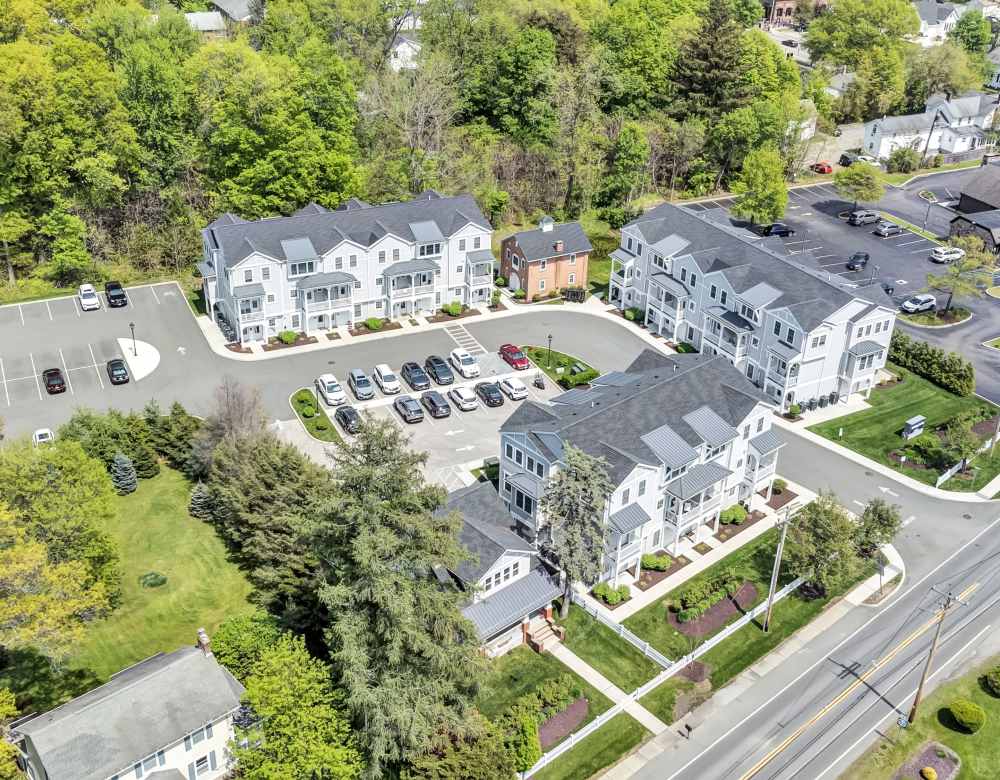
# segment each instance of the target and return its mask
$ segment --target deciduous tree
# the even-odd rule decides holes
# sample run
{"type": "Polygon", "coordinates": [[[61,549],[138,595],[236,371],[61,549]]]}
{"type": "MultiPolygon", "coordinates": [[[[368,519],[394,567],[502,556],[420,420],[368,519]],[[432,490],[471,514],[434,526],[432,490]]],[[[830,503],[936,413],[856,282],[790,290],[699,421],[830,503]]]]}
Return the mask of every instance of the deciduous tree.
{"type": "Polygon", "coordinates": [[[897,50],[906,38],[917,34],[921,26],[914,5],[906,0],[843,0],[831,6],[810,25],[806,35],[806,44],[813,62],[826,61],[834,64],[855,67],[861,55],[879,50],[897,50]]]}
{"type": "Polygon", "coordinates": [[[873,558],[880,547],[891,542],[901,527],[902,520],[899,506],[891,504],[880,498],[876,498],[869,501],[858,520],[855,535],[855,544],[858,555],[863,558],[873,558]]]}
{"type": "Polygon", "coordinates": [[[798,512],[789,529],[785,554],[789,570],[796,575],[806,578],[808,582],[827,592],[847,582],[859,572],[861,564],[856,551],[855,542],[856,527],[854,522],[832,493],[822,491],[817,498],[798,512]]]}
{"type": "Polygon", "coordinates": [[[224,666],[239,680],[245,684],[258,663],[268,650],[274,648],[281,636],[282,632],[275,618],[263,612],[255,612],[250,614],[228,617],[219,626],[212,637],[212,651],[217,661],[224,666]]]}
{"type": "Polygon", "coordinates": [[[879,169],[872,165],[862,162],[855,162],[850,166],[835,173],[833,179],[834,187],[839,195],[848,200],[852,200],[856,209],[859,201],[872,202],[881,199],[885,191],[884,179],[879,169]]]}
{"type": "MultiPolygon", "coordinates": [[[[956,297],[961,298],[981,297],[984,291],[991,283],[991,278],[985,267],[984,258],[974,251],[968,252],[962,257],[952,261],[938,274],[927,273],[927,289],[947,293],[947,300],[942,312],[949,312],[956,297]]],[[[975,236],[970,236],[973,240],[982,242],[975,236]]],[[[954,242],[958,245],[964,242],[960,239],[954,242]]]]}
{"type": "Polygon", "coordinates": [[[989,49],[992,38],[992,33],[990,21],[984,17],[983,12],[975,8],[962,14],[948,34],[949,38],[956,42],[966,51],[973,54],[983,54],[989,49]]]}
{"type": "Polygon", "coordinates": [[[784,177],[784,168],[781,156],[776,148],[768,146],[751,152],[744,161],[743,170],[733,186],[733,190],[737,197],[731,210],[738,216],[749,218],[752,224],[773,222],[784,216],[788,198],[788,192],[784,177]]]}

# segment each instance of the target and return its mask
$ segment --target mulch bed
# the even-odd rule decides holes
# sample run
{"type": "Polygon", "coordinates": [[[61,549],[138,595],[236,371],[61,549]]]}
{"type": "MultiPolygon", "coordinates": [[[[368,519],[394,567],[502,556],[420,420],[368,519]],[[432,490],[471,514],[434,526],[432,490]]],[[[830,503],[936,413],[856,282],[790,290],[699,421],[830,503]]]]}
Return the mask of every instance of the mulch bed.
{"type": "Polygon", "coordinates": [[[733,598],[726,598],[714,605],[700,617],[694,620],[681,623],[677,618],[677,613],[669,608],[667,612],[667,620],[674,629],[687,636],[701,637],[714,634],[736,616],[742,614],[754,604],[757,596],[757,588],[753,583],[745,582],[733,598]]]}
{"type": "Polygon", "coordinates": [[[686,679],[694,683],[702,682],[708,679],[710,675],[711,669],[708,665],[699,661],[692,661],[680,670],[679,674],[686,679]]]}
{"type": "Polygon", "coordinates": [[[229,343],[225,345],[226,349],[232,352],[236,353],[247,354],[251,353],[251,348],[242,346],[237,342],[229,343]]]}
{"type": "Polygon", "coordinates": [[[699,553],[701,555],[706,555],[710,553],[714,548],[707,544],[708,543],[700,542],[695,544],[693,548],[695,552],[699,553]]]}
{"type": "MultiPolygon", "coordinates": [[[[786,487],[781,493],[776,493],[772,492],[772,496],[767,505],[774,510],[779,510],[793,501],[799,495],[786,487]]],[[[766,497],[766,489],[758,493],[763,497],[766,497]]]]}
{"type": "Polygon", "coordinates": [[[608,604],[605,600],[591,592],[590,595],[600,604],[609,610],[613,611],[627,603],[632,599],[626,598],[614,605],[608,604]]]}
{"type": "Polygon", "coordinates": [[[491,312],[496,312],[505,311],[508,309],[503,303],[499,302],[495,305],[491,305],[488,307],[491,312]]]}
{"type": "Polygon", "coordinates": [[[580,697],[558,713],[545,720],[538,728],[539,741],[543,750],[547,749],[573,733],[586,718],[589,710],[589,701],[584,697],[580,697]]]}
{"type": "Polygon", "coordinates": [[[766,517],[766,515],[758,510],[755,510],[748,514],[745,520],[740,524],[720,524],[718,532],[713,536],[723,542],[734,537],[766,517]]]}
{"type": "Polygon", "coordinates": [[[267,344],[262,347],[264,351],[275,351],[287,348],[297,347],[302,345],[318,343],[318,339],[313,336],[308,336],[300,333],[297,337],[296,341],[290,344],[285,343],[276,338],[271,338],[267,344]]]}
{"type": "Polygon", "coordinates": [[[888,453],[888,459],[892,462],[898,465],[902,465],[917,470],[929,470],[929,467],[910,458],[903,462],[903,451],[895,450],[888,453]]]}
{"type": "MultiPolygon", "coordinates": [[[[683,556],[673,558],[673,561],[665,571],[649,570],[643,569],[639,579],[635,582],[635,586],[644,591],[647,590],[690,563],[689,559],[683,556]]],[[[661,552],[656,555],[666,554],[661,552]]]]}
{"type": "Polygon", "coordinates": [[[920,778],[920,770],[925,767],[932,767],[937,773],[938,780],[951,780],[958,775],[961,767],[960,758],[951,750],[938,742],[928,742],[921,747],[918,753],[898,770],[894,776],[894,780],[911,780],[915,778],[920,778]],[[937,754],[942,752],[943,756],[937,754]]]}
{"type": "Polygon", "coordinates": [[[532,300],[512,298],[513,303],[519,305],[538,305],[557,300],[563,300],[562,296],[551,297],[543,296],[541,297],[537,297],[532,300]]]}
{"type": "Polygon", "coordinates": [[[349,331],[351,335],[356,337],[400,329],[402,328],[402,324],[398,321],[385,321],[380,329],[372,331],[363,323],[358,323],[349,331]]]}
{"type": "Polygon", "coordinates": [[[339,332],[335,331],[329,331],[325,334],[327,339],[332,341],[341,339],[339,332]]]}
{"type": "Polygon", "coordinates": [[[989,419],[981,421],[972,426],[972,432],[982,439],[987,439],[995,433],[997,426],[997,417],[995,416],[989,419]]]}
{"type": "Polygon", "coordinates": [[[444,312],[439,312],[426,318],[429,323],[437,323],[452,320],[457,320],[474,316],[478,316],[482,313],[475,309],[469,308],[462,312],[461,314],[453,316],[444,312]]]}

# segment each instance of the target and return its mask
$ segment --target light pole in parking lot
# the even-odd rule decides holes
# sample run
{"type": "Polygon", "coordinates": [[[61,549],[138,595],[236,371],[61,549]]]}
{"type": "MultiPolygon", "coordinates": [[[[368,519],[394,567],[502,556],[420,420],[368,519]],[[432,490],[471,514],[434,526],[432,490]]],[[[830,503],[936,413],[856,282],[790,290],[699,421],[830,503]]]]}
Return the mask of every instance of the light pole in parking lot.
{"type": "Polygon", "coordinates": [[[130,321],[129,326],[131,331],[131,335],[133,343],[133,355],[137,358],[137,353],[135,335],[135,323],[130,321]]]}
{"type": "Polygon", "coordinates": [[[551,368],[551,353],[552,335],[548,333],[547,340],[547,365],[550,370],[551,368]]]}

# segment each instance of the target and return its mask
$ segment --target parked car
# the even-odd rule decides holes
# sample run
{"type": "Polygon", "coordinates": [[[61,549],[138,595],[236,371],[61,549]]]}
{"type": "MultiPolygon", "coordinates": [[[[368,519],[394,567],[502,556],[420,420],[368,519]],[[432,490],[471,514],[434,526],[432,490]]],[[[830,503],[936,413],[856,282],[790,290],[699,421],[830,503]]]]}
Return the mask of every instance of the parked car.
{"type": "Polygon", "coordinates": [[[54,433],[51,429],[45,428],[41,428],[34,431],[32,435],[32,440],[33,446],[37,447],[43,444],[52,443],[55,439],[54,433]]]}
{"type": "Polygon", "coordinates": [[[400,374],[410,387],[416,391],[421,391],[430,388],[430,379],[427,373],[422,369],[418,363],[411,361],[402,364],[400,374]]]}
{"type": "Polygon", "coordinates": [[[907,313],[916,313],[926,311],[935,311],[937,306],[936,296],[929,294],[923,293],[911,296],[900,305],[900,309],[907,313]]]}
{"type": "Polygon", "coordinates": [[[480,376],[480,368],[478,363],[474,357],[465,349],[459,347],[452,350],[449,356],[449,361],[453,368],[464,378],[474,378],[480,376]]]}
{"type": "Polygon", "coordinates": [[[824,161],[820,161],[809,166],[812,171],[819,174],[830,174],[833,172],[832,165],[829,163],[824,161]]]}
{"type": "Polygon", "coordinates": [[[47,394],[57,394],[65,392],[66,388],[65,380],[59,368],[52,368],[43,370],[42,376],[47,394]]]}
{"type": "Polygon", "coordinates": [[[128,305],[128,298],[124,288],[119,281],[107,281],[104,286],[109,307],[123,307],[128,305]]]}
{"type": "Polygon", "coordinates": [[[781,42],[782,45],[787,47],[794,48],[798,46],[798,42],[793,39],[783,39],[781,42]]]}
{"type": "Polygon", "coordinates": [[[950,263],[959,260],[965,256],[965,251],[959,247],[939,246],[932,251],[930,258],[932,262],[939,263],[950,263]]]}
{"type": "Polygon", "coordinates": [[[348,405],[341,405],[336,411],[334,417],[336,422],[340,425],[343,430],[349,434],[355,434],[360,431],[362,420],[358,412],[352,407],[348,405]]]}
{"type": "Polygon", "coordinates": [[[848,270],[861,270],[865,268],[870,259],[869,253],[863,252],[856,252],[848,259],[846,266],[848,270]]]}
{"type": "Polygon", "coordinates": [[[362,369],[352,369],[348,376],[348,384],[358,400],[368,400],[374,398],[374,387],[371,381],[362,369]]]}
{"type": "Polygon", "coordinates": [[[373,374],[375,382],[383,393],[388,395],[398,393],[402,390],[399,380],[388,365],[383,363],[376,365],[373,374]]]}
{"type": "Polygon", "coordinates": [[[841,154],[841,155],[838,161],[842,167],[848,167],[857,161],[858,157],[857,153],[845,152],[841,154]]]}
{"type": "Polygon", "coordinates": [[[759,232],[763,236],[768,237],[772,236],[787,237],[795,235],[795,231],[791,228],[783,223],[772,223],[772,224],[761,227],[759,232]]]}
{"type": "Polygon", "coordinates": [[[393,406],[402,419],[406,422],[410,424],[421,422],[424,418],[424,414],[420,404],[412,397],[408,395],[402,395],[395,399],[393,406]]]}
{"type": "Polygon", "coordinates": [[[89,284],[81,284],[78,289],[78,296],[80,307],[83,311],[100,310],[100,300],[93,285],[89,284]]]}
{"type": "Polygon", "coordinates": [[[499,384],[501,391],[505,393],[511,401],[522,400],[528,396],[528,388],[521,380],[515,377],[511,377],[501,380],[499,384]]]}
{"type": "Polygon", "coordinates": [[[878,166],[879,164],[878,159],[872,156],[864,154],[860,154],[862,155],[858,155],[856,161],[878,166]]]}
{"type": "Polygon", "coordinates": [[[429,390],[421,395],[421,402],[432,418],[442,418],[449,417],[451,413],[451,408],[444,396],[438,390],[429,390]]]}
{"type": "Polygon", "coordinates": [[[480,382],[475,385],[475,391],[486,407],[498,407],[503,405],[504,401],[504,397],[498,385],[492,382],[480,382]]]}
{"type": "Polygon", "coordinates": [[[881,219],[878,212],[871,210],[855,210],[850,215],[848,219],[848,224],[856,226],[878,223],[881,219]]]}
{"type": "Polygon", "coordinates": [[[424,368],[428,375],[439,385],[451,385],[454,381],[454,375],[445,360],[437,355],[431,355],[425,361],[424,368]]]}
{"type": "Polygon", "coordinates": [[[126,384],[131,380],[126,362],[120,358],[113,358],[106,363],[106,370],[111,384],[116,385],[126,384]]]}
{"type": "Polygon", "coordinates": [[[448,397],[456,407],[463,411],[470,411],[476,409],[479,404],[477,396],[473,391],[466,387],[455,387],[448,391],[448,397]]]}
{"type": "Polygon", "coordinates": [[[904,232],[901,226],[891,222],[884,220],[878,223],[878,224],[873,232],[876,235],[884,238],[902,234],[904,232]]]}
{"type": "Polygon", "coordinates": [[[324,373],[314,381],[318,393],[328,406],[337,406],[346,402],[346,394],[334,374],[330,373],[324,373]]]}
{"type": "Polygon", "coordinates": [[[526,354],[518,347],[512,344],[503,344],[499,349],[499,353],[502,359],[510,365],[516,370],[527,370],[530,366],[530,362],[526,354]]]}

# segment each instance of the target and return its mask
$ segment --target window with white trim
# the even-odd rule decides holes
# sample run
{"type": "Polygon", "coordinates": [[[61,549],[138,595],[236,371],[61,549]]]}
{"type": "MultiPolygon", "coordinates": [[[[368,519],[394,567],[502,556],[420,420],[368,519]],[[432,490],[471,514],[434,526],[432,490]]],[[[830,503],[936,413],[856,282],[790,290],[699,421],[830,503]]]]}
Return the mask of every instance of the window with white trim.
{"type": "Polygon", "coordinates": [[[723,290],[720,293],[720,304],[724,306],[726,305],[727,301],[727,291],[723,290]]]}
{"type": "Polygon", "coordinates": [[[546,284],[546,280],[542,279],[540,280],[539,281],[539,290],[544,292],[546,284]]]}
{"type": "Polygon", "coordinates": [[[290,263],[290,276],[300,276],[310,274],[314,272],[315,264],[313,260],[290,263]]]}
{"type": "Polygon", "coordinates": [[[378,262],[383,264],[386,260],[386,253],[383,249],[378,252],[378,262]]]}
{"type": "Polygon", "coordinates": [[[335,270],[343,270],[343,257],[335,257],[334,264],[335,270]]]}
{"type": "Polygon", "coordinates": [[[781,333],[781,324],[779,321],[775,321],[773,330],[773,334],[780,337],[781,333]]]}
{"type": "Polygon", "coordinates": [[[473,238],[473,248],[476,249],[480,249],[481,247],[481,237],[477,236],[473,238]]]}
{"type": "Polygon", "coordinates": [[[717,293],[717,286],[715,285],[711,285],[710,288],[709,295],[712,300],[716,299],[717,293]]]}
{"type": "Polygon", "coordinates": [[[418,251],[418,256],[422,258],[427,257],[436,256],[441,254],[441,243],[429,243],[427,244],[420,244],[418,251]]]}
{"type": "Polygon", "coordinates": [[[465,251],[466,249],[466,240],[464,239],[460,239],[459,242],[459,251],[465,251]]]}
{"type": "Polygon", "coordinates": [[[517,465],[523,465],[523,452],[519,449],[515,449],[514,454],[514,459],[517,465]]]}
{"type": "Polygon", "coordinates": [[[394,248],[392,251],[392,258],[393,262],[395,262],[399,261],[400,257],[400,252],[399,248],[394,248]]]}
{"type": "Polygon", "coordinates": [[[576,263],[577,255],[575,254],[570,254],[569,257],[569,265],[575,265],[576,263]]]}
{"type": "Polygon", "coordinates": [[[349,267],[354,268],[358,267],[357,266],[357,255],[350,255],[349,260],[349,267]]]}
{"type": "Polygon", "coordinates": [[[568,283],[572,285],[576,283],[576,275],[575,273],[571,273],[569,274],[568,275],[568,283]]]}
{"type": "Polygon", "coordinates": [[[540,270],[544,271],[545,269],[546,271],[547,264],[547,260],[546,258],[542,258],[540,262],[540,270]]]}
{"type": "Polygon", "coordinates": [[[638,483],[637,496],[638,497],[644,496],[646,489],[646,480],[642,480],[638,483]]]}
{"type": "Polygon", "coordinates": [[[267,297],[267,304],[271,304],[275,302],[275,296],[272,294],[268,294],[267,297]]]}
{"type": "Polygon", "coordinates": [[[623,506],[627,505],[629,503],[630,493],[630,489],[626,488],[622,490],[622,497],[621,502],[623,506]]]}
{"type": "Polygon", "coordinates": [[[519,572],[519,561],[514,561],[511,568],[511,573],[513,577],[517,577],[519,572]]]}
{"type": "Polygon", "coordinates": [[[244,282],[249,283],[253,281],[253,273],[252,269],[248,269],[244,271],[244,282]]]}
{"type": "Polygon", "coordinates": [[[270,279],[270,268],[265,266],[262,270],[262,278],[265,282],[270,279]]]}

